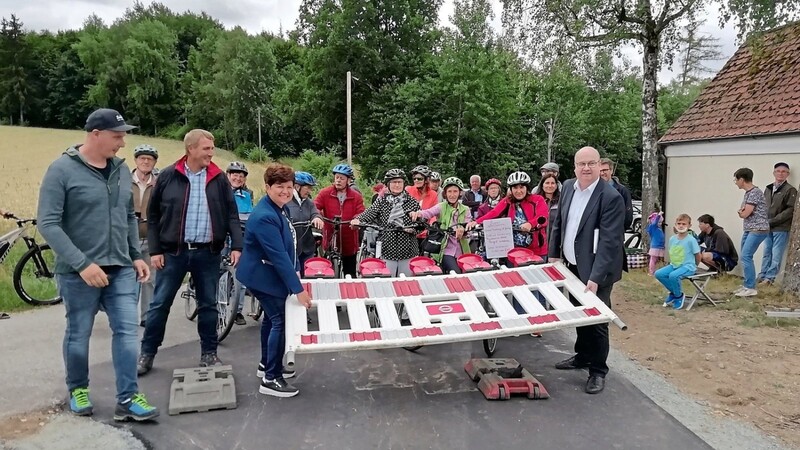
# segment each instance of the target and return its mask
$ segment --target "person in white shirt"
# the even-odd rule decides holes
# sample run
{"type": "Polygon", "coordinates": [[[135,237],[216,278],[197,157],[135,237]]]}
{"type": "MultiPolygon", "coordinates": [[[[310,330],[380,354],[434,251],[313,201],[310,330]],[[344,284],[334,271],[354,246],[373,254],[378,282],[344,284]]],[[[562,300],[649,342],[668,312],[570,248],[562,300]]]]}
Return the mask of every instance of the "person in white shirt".
{"type": "MultiPolygon", "coordinates": [[[[621,195],[611,186],[600,178],[600,156],[598,151],[591,147],[584,147],[575,154],[575,178],[564,183],[559,204],[559,211],[551,225],[549,249],[550,262],[562,262],[587,286],[586,290],[594,293],[610,308],[613,284],[621,279],[624,259],[624,204],[621,195]]],[[[577,339],[575,345],[575,355],[555,365],[558,370],[585,369],[590,371],[585,390],[588,394],[597,394],[603,390],[608,369],[606,362],[609,349],[608,324],[577,327],[577,339]]]]}

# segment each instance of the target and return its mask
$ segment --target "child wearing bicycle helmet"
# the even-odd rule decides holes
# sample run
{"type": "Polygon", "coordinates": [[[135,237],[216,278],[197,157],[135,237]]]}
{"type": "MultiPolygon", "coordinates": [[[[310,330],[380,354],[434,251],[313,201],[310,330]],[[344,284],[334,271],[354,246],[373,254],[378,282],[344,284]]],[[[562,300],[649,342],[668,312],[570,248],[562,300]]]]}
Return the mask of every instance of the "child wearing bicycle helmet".
{"type": "Polygon", "coordinates": [[[405,172],[401,169],[391,169],[385,173],[384,182],[388,187],[388,192],[383,196],[379,196],[371,206],[352,221],[352,225],[371,224],[386,228],[381,234],[381,259],[385,261],[391,276],[398,276],[402,273],[408,276],[413,275],[410,268],[410,260],[419,255],[419,246],[413,231],[409,232],[413,225],[410,215],[411,212],[419,211],[419,203],[404,189],[405,183],[405,172]]]}
{"type": "Polygon", "coordinates": [[[447,233],[447,239],[442,240],[440,251],[431,255],[440,265],[444,273],[454,272],[462,273],[457,263],[457,257],[470,252],[469,241],[465,236],[465,229],[463,225],[472,221],[470,209],[461,202],[461,196],[464,186],[461,180],[456,177],[448,177],[443,184],[443,188],[445,200],[431,208],[409,214],[412,220],[422,219],[427,220],[434,218],[441,229],[452,231],[447,233]]]}
{"type": "Polygon", "coordinates": [[[515,247],[527,247],[537,255],[546,260],[548,252],[547,234],[546,229],[548,221],[549,210],[542,196],[530,193],[531,178],[527,173],[520,171],[510,174],[507,180],[508,191],[506,197],[500,200],[495,208],[479,218],[475,222],[479,224],[485,221],[501,217],[509,217],[516,231],[513,234],[515,247]]]}

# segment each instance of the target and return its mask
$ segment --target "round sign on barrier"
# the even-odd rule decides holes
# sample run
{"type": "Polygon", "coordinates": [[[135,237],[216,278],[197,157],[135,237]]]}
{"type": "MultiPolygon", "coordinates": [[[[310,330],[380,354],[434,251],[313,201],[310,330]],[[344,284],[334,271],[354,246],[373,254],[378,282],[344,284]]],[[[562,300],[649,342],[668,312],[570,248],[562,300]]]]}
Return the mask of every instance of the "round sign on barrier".
{"type": "Polygon", "coordinates": [[[442,305],[438,307],[439,311],[439,312],[447,314],[453,312],[453,307],[450,305],[442,305]]]}

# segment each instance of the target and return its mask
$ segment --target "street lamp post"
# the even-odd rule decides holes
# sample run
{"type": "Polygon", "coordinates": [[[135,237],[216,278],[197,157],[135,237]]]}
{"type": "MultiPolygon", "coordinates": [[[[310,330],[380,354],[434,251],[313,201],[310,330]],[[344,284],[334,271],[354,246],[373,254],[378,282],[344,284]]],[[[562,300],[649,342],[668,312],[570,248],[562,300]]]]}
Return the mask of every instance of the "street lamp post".
{"type": "Polygon", "coordinates": [[[346,101],[346,113],[347,151],[347,161],[349,165],[352,165],[352,113],[351,108],[352,80],[352,76],[350,71],[348,71],[346,77],[346,84],[347,82],[346,93],[347,96],[346,101]]]}

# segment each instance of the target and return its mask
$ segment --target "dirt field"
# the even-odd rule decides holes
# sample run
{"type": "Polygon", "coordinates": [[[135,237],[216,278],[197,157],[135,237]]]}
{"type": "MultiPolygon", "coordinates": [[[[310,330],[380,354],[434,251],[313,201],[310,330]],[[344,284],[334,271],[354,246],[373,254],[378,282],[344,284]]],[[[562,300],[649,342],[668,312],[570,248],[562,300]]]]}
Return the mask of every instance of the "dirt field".
{"type": "MultiPolygon", "coordinates": [[[[709,305],[696,306],[690,311],[674,311],[660,307],[663,298],[657,282],[643,273],[636,273],[627,277],[616,289],[614,309],[630,328],[624,332],[614,329],[611,344],[644,366],[661,373],[685,393],[705,402],[718,414],[749,422],[769,434],[780,438],[789,445],[800,448],[800,327],[800,321],[765,319],[758,303],[790,306],[790,301],[777,293],[775,288],[761,289],[762,294],[754,305],[734,302],[715,308],[709,305]]],[[[736,280],[711,280],[711,296],[725,299],[736,285],[736,280]]]]}

